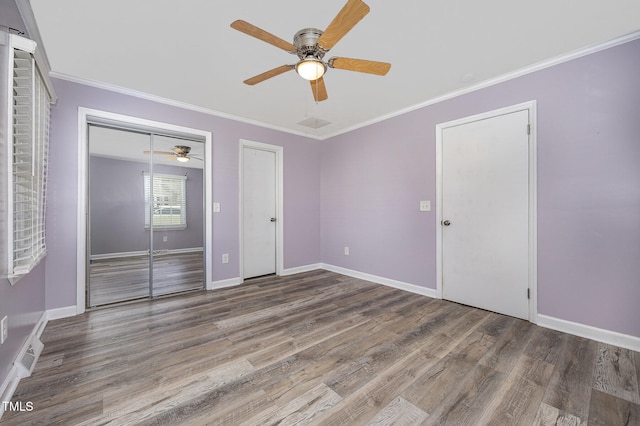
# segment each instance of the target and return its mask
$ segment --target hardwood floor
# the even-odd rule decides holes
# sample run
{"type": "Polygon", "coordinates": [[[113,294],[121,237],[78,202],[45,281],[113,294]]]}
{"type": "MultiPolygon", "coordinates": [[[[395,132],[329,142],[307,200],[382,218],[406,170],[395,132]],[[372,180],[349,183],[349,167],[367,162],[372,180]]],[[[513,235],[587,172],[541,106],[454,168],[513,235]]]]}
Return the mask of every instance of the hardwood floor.
{"type": "Polygon", "coordinates": [[[32,376],[21,381],[12,401],[34,404],[31,412],[5,412],[1,425],[53,424],[94,425],[112,424],[211,425],[321,424],[326,425],[485,425],[640,425],[640,353],[542,328],[521,320],[441,300],[432,299],[321,270],[292,276],[255,278],[241,286],[209,292],[201,292],[89,312],[84,315],[50,322],[42,335],[45,348],[32,376]]]}
{"type": "MultiPolygon", "coordinates": [[[[89,296],[90,306],[97,306],[149,297],[149,256],[134,256],[133,257],[93,260],[90,265],[90,292],[89,296]]],[[[154,288],[154,296],[163,295],[204,288],[204,264],[202,251],[194,253],[182,253],[154,256],[153,278],[154,288]]]]}

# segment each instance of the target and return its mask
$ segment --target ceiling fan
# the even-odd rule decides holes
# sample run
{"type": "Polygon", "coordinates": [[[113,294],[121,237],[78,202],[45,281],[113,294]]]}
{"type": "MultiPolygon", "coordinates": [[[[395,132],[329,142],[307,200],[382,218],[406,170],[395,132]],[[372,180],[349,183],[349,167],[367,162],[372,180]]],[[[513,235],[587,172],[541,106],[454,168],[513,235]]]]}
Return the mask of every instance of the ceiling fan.
{"type": "Polygon", "coordinates": [[[292,44],[243,20],[235,20],[230,26],[235,29],[298,56],[299,60],[295,65],[283,65],[248,79],[243,82],[251,86],[294,69],[303,78],[310,81],[314,97],[317,102],[329,99],[323,77],[328,68],[334,68],[385,76],[392,65],[388,63],[349,58],[333,57],[325,61],[323,56],[360,21],[371,10],[362,0],[349,0],[329,25],[324,32],[315,28],[302,29],[296,33],[292,44]]]}
{"type": "Polygon", "coordinates": [[[177,145],[169,151],[144,151],[145,154],[151,154],[168,155],[167,160],[176,160],[182,162],[186,162],[193,158],[198,160],[203,161],[203,159],[193,156],[189,155],[192,147],[181,145],[177,145]]]}

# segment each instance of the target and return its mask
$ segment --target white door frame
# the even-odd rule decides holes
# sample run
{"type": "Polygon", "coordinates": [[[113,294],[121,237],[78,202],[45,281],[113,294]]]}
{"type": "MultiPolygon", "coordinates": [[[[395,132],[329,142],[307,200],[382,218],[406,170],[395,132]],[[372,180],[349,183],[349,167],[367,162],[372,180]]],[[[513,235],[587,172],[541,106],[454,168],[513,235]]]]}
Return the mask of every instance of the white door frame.
{"type": "Polygon", "coordinates": [[[209,290],[213,289],[212,278],[212,262],[211,255],[213,247],[212,204],[212,138],[212,132],[191,128],[98,110],[81,107],[78,110],[78,193],[77,216],[77,283],[76,314],[85,313],[86,295],[87,233],[88,201],[88,122],[97,122],[117,124],[121,123],[123,127],[153,129],[162,132],[184,134],[204,139],[205,143],[204,184],[204,211],[205,221],[204,226],[205,288],[209,290]]]}
{"type": "Polygon", "coordinates": [[[240,205],[239,212],[239,221],[240,228],[239,232],[240,240],[240,251],[239,255],[240,277],[241,282],[244,282],[244,267],[243,226],[244,209],[243,202],[243,164],[243,150],[245,147],[267,151],[274,153],[276,158],[276,258],[276,275],[281,275],[284,268],[284,211],[283,196],[284,192],[283,185],[284,180],[283,163],[283,147],[249,140],[240,139],[239,150],[239,201],[240,205]]]}
{"type": "Polygon", "coordinates": [[[443,147],[443,132],[447,128],[524,110],[529,112],[530,127],[529,142],[529,287],[530,291],[529,308],[529,321],[536,323],[537,319],[537,165],[536,108],[535,100],[483,113],[436,125],[436,235],[436,280],[438,297],[443,299],[443,278],[442,269],[443,265],[442,240],[442,222],[443,183],[442,179],[443,167],[442,163],[443,147]]]}

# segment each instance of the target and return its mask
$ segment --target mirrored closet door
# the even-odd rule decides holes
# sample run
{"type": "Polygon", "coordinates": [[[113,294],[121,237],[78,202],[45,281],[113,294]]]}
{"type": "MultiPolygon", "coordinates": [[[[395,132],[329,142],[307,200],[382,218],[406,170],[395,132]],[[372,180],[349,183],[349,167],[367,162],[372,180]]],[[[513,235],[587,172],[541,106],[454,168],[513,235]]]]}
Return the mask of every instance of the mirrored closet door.
{"type": "Polygon", "coordinates": [[[204,142],[195,140],[137,130],[89,125],[89,189],[88,248],[87,307],[94,307],[176,293],[204,288],[204,207],[203,200],[204,142]]]}

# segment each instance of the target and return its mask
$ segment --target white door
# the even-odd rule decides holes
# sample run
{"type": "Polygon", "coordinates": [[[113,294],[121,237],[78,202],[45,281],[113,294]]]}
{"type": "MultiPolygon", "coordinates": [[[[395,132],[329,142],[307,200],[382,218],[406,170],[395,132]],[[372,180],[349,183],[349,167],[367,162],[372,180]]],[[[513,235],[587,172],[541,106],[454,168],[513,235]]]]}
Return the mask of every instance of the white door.
{"type": "Polygon", "coordinates": [[[442,256],[442,295],[446,299],[528,320],[529,308],[528,294],[529,280],[529,110],[522,110],[442,129],[442,136],[442,256]]]}
{"type": "Polygon", "coordinates": [[[247,278],[276,273],[276,213],[277,209],[276,186],[276,152],[253,148],[245,146],[242,150],[243,167],[242,176],[243,211],[242,215],[243,237],[243,278],[247,278]]]}

